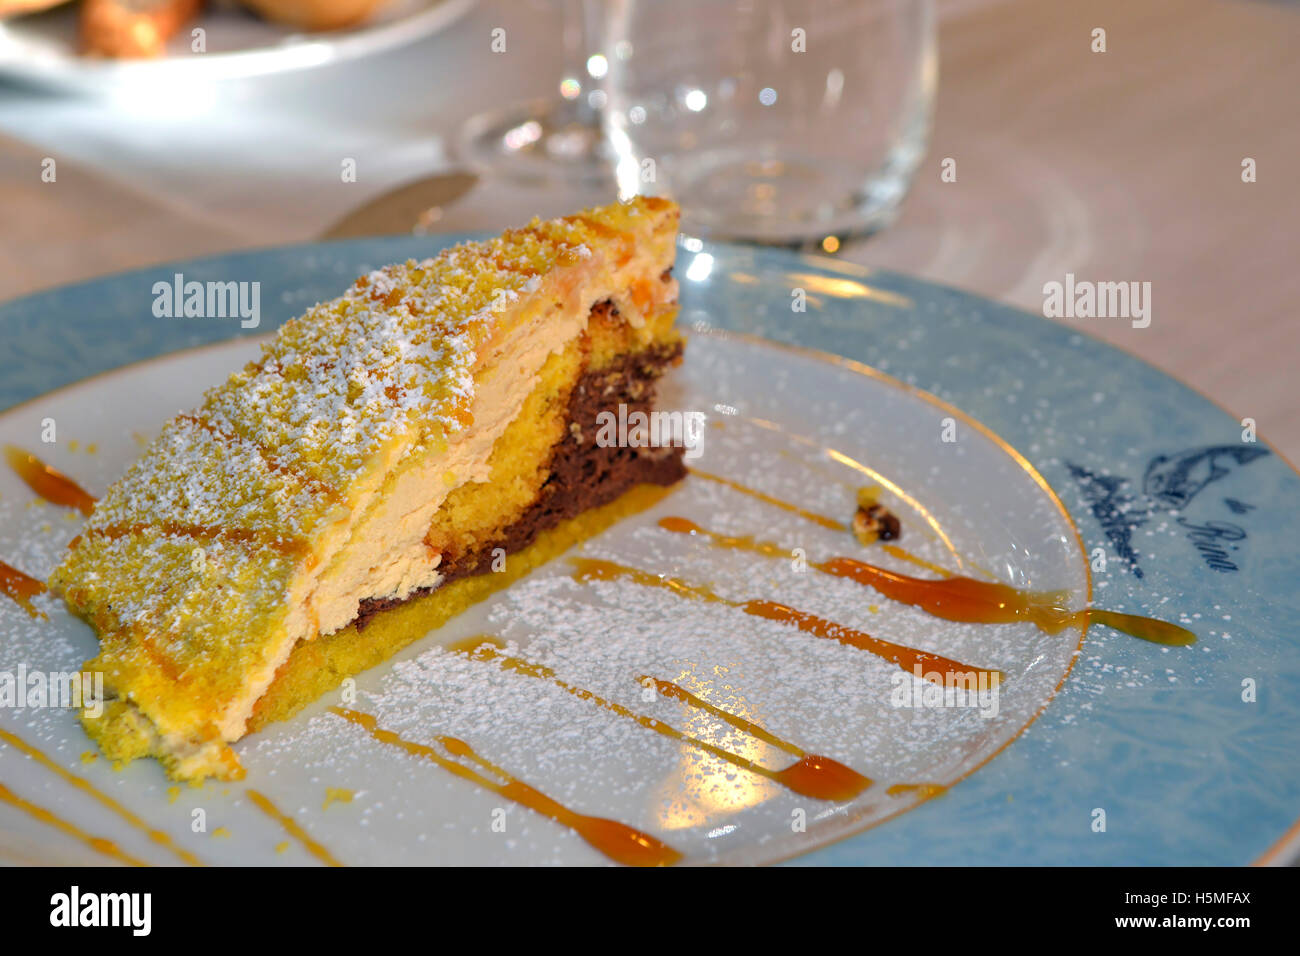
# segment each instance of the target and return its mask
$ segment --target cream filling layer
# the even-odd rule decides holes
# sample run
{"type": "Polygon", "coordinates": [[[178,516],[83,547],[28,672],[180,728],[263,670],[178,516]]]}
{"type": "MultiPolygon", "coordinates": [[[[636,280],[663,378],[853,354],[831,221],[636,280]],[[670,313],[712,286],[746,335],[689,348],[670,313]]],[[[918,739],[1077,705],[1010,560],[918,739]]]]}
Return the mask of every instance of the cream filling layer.
{"type": "MultiPolygon", "coordinates": [[[[473,424],[444,451],[410,455],[410,443],[393,443],[354,491],[354,502],[318,541],[312,558],[290,584],[285,598],[289,613],[277,639],[269,641],[261,665],[249,669],[241,692],[217,724],[223,743],[243,736],[251,711],[299,640],[311,640],[344,627],[356,617],[363,599],[409,596],[412,591],[438,584],[440,556],[424,543],[435,514],[452,490],[467,482],[488,480],[488,459],[495,444],[538,381],[544,361],[583,332],[593,305],[610,298],[621,310],[631,310],[630,283],[652,275],[655,297],[666,303],[676,298],[676,282],[659,283],[658,276],[671,265],[672,246],[634,258],[616,269],[595,271],[584,262],[570,270],[567,295],[550,283],[515,307],[534,313],[480,361],[472,406],[473,424]]],[[[164,738],[172,753],[193,752],[194,740],[183,744],[170,734],[164,738]]],[[[631,325],[644,326],[639,314],[626,311],[631,325]]]]}
{"type": "Polygon", "coordinates": [[[411,457],[395,471],[351,533],[348,547],[322,576],[310,600],[322,635],[333,633],[357,618],[361,600],[372,597],[407,598],[414,589],[435,586],[442,577],[436,569],[441,557],[424,543],[434,516],[452,490],[468,482],[480,482],[488,479],[488,460],[494,446],[537,383],[542,366],[551,354],[562,350],[585,329],[586,315],[571,316],[544,314],[514,334],[505,349],[507,358],[479,377],[473,409],[474,422],[459,440],[444,453],[411,457]]]}

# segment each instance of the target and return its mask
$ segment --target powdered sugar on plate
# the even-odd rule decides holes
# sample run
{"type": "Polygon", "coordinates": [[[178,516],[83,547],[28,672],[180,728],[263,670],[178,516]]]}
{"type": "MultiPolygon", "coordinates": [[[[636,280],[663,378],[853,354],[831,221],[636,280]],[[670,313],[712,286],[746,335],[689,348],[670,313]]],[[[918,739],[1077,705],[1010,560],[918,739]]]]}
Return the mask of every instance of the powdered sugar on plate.
{"type": "MultiPolygon", "coordinates": [[[[925,683],[867,652],[746,613],[629,581],[578,581],[563,557],[449,623],[393,660],[360,676],[289,722],[273,726],[238,747],[252,787],[270,796],[344,863],[601,862],[605,859],[570,829],[378,740],[328,710],[333,705],[373,714],[382,727],[431,746],[441,734],[466,740],[480,755],[578,813],[602,816],[648,831],[695,860],[769,861],[809,849],[917,805],[923,793],[897,785],[954,784],[1017,736],[1050,697],[1075,657],[1078,633],[1049,636],[1028,625],[981,626],[940,621],[807,564],[843,553],[909,573],[928,573],[877,548],[864,550],[848,532],[825,527],[732,488],[693,476],[652,510],[621,523],[580,549],[589,558],[604,558],[710,588],[729,600],[774,599],[904,646],[926,649],[1006,675],[994,708],[925,704],[925,683]],[[589,692],[627,712],[657,719],[696,740],[774,770],[797,758],[694,706],[649,691],[637,679],[649,676],[673,683],[804,751],[836,759],[876,782],[857,798],[839,803],[805,797],[689,743],[673,740],[574,691],[589,692]],[[788,556],[758,556],[659,528],[662,516],[681,515],[721,534],[754,535],[777,544],[788,556]],[[515,655],[554,674],[540,679],[447,648],[476,635],[493,634],[515,655]],[[352,803],[324,807],[328,787],[356,790],[352,803]]],[[[1036,588],[1064,588],[1083,606],[1086,576],[1073,529],[1051,499],[1003,449],[974,429],[964,429],[954,447],[938,440],[948,412],[893,384],[765,346],[696,335],[660,406],[705,412],[710,423],[697,467],[848,524],[857,487],[875,484],[881,501],[903,521],[902,544],[915,557],[951,569],[1036,588]]],[[[239,786],[186,791],[172,805],[155,764],[136,763],[120,774],[98,764],[84,771],[133,806],[157,807],[157,820],[183,834],[194,809],[202,808],[231,841],[194,838],[207,859],[302,863],[298,850],[278,856],[277,828],[253,807],[239,786]]],[[[76,667],[93,649],[88,630],[49,601],[50,623],[32,622],[16,607],[0,607],[0,625],[18,657],[76,667]]],[[[17,505],[18,494],[6,484],[0,498],[7,520],[6,558],[45,574],[78,524],[59,511],[17,505]],[[63,537],[39,531],[35,512],[48,510],[63,537]]],[[[0,717],[82,773],[76,759],[90,747],[68,711],[11,711],[0,717]]],[[[86,485],[93,491],[137,449],[127,441],[86,485]]],[[[1145,674],[1097,674],[1099,686],[1128,680],[1164,680],[1163,668],[1145,674]]],[[[74,462],[54,462],[80,478],[74,462]]]]}

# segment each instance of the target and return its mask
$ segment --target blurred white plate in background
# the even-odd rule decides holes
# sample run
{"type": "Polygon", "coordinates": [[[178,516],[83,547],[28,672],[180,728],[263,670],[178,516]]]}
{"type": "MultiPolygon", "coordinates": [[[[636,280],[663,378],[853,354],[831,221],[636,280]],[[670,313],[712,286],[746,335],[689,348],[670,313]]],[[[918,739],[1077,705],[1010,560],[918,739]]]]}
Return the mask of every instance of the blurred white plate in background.
{"type": "Polygon", "coordinates": [[[164,57],[145,60],[110,60],[80,56],[77,51],[78,10],[75,1],[44,12],[0,21],[0,79],[13,79],[41,86],[91,93],[109,92],[124,86],[180,82],[190,83],[238,78],[299,70],[367,56],[408,43],[443,29],[468,11],[475,0],[389,0],[364,22],[350,29],[310,34],[258,18],[255,14],[226,0],[218,0],[170,39],[164,57]],[[194,53],[191,49],[193,28],[205,29],[206,53],[194,53]]]}

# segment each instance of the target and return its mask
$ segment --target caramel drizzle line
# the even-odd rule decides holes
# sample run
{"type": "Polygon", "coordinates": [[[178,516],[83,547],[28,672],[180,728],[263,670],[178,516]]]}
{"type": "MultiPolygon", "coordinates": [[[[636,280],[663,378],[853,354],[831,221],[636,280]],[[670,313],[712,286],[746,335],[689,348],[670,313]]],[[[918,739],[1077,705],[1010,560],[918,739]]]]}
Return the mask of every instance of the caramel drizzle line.
{"type": "MultiPolygon", "coordinates": [[[[272,355],[263,357],[248,366],[260,372],[277,375],[282,379],[286,379],[284,372],[286,366],[281,356],[272,355]]],[[[317,478],[286,463],[280,464],[305,482],[315,484],[324,492],[340,501],[345,500],[343,494],[317,478]]],[[[371,302],[380,302],[386,309],[391,309],[401,300],[402,290],[395,288],[382,298],[373,294],[374,290],[365,297],[371,302]]],[[[392,376],[390,366],[369,369],[376,381],[389,381],[392,376]]],[[[399,385],[389,384],[384,387],[385,396],[394,403],[404,392],[399,385]]],[[[251,438],[243,440],[251,444],[268,463],[276,459],[261,445],[251,438]]],[[[431,339],[427,328],[415,329],[416,338],[412,341],[417,344],[427,344],[431,339]]],[[[337,362],[331,358],[315,364],[324,369],[337,369],[337,362]]],[[[414,316],[419,314],[412,303],[408,303],[408,312],[414,316]]],[[[438,255],[441,257],[452,250],[448,249],[438,255]]],[[[479,316],[479,327],[485,321],[479,316]]],[[[473,331],[475,327],[467,325],[468,330],[473,331]]]]}
{"type": "Polygon", "coordinates": [[[796,515],[831,530],[840,531],[848,531],[848,526],[835,519],[806,509],[725,477],[703,471],[693,467],[688,470],[690,474],[725,486],[767,504],[796,515]]]}
{"type": "Polygon", "coordinates": [[[12,599],[32,617],[48,620],[48,616],[33,605],[30,599],[45,593],[48,589],[44,583],[0,560],[0,592],[12,599]]]}
{"type": "Polygon", "coordinates": [[[621,266],[630,261],[634,254],[635,239],[628,233],[610,226],[592,217],[583,215],[578,215],[571,218],[596,236],[597,239],[611,242],[611,258],[617,266],[621,266]]]}
{"type": "MultiPolygon", "coordinates": [[[[109,525],[97,528],[89,528],[70,542],[69,547],[74,547],[82,536],[115,540],[149,531],[155,531],[168,536],[189,538],[203,544],[224,540],[244,545],[257,545],[266,547],[286,557],[304,556],[309,550],[305,540],[295,538],[281,538],[252,529],[160,521],[109,525]]],[[[282,465],[271,456],[256,442],[225,431],[195,415],[181,414],[176,419],[187,421],[228,442],[243,442],[253,448],[270,470],[290,475],[306,484],[314,485],[325,495],[337,501],[342,499],[337,492],[310,476],[298,473],[288,466],[282,465]]],[[[170,680],[178,680],[178,673],[171,657],[154,643],[143,629],[132,628],[134,635],[151,659],[170,680]]],[[[0,587],[4,586],[3,573],[0,569],[0,587]]]]}
{"type": "MultiPolygon", "coordinates": [[[[781,509],[834,531],[848,531],[848,526],[838,520],[806,509],[727,478],[691,468],[689,472],[693,475],[725,486],[767,504],[781,509]]],[[[951,577],[953,573],[914,554],[898,545],[882,542],[875,545],[897,558],[917,565],[945,577],[951,577]]],[[[786,551],[778,549],[772,556],[786,556],[786,551]]],[[[848,483],[836,479],[839,484],[849,487],[848,483]]],[[[805,464],[801,459],[795,459],[805,464]]]]}
{"type": "MultiPolygon", "coordinates": [[[[306,550],[306,543],[298,539],[281,539],[250,529],[163,522],[143,522],[136,524],[119,524],[85,530],[84,535],[106,537],[112,539],[156,529],[166,534],[201,539],[227,539],[243,543],[260,543],[286,554],[299,554],[306,550]]],[[[96,500],[64,475],[28,453],[11,445],[5,445],[5,454],[12,468],[36,495],[52,503],[76,508],[88,517],[92,513],[96,500]]],[[[0,563],[0,590],[14,598],[35,616],[35,612],[24,599],[45,590],[44,585],[35,581],[41,590],[32,591],[30,583],[36,580],[0,563]]],[[[177,419],[184,419],[230,441],[246,441],[236,435],[230,435],[192,415],[179,415],[177,419]]],[[[293,474],[290,469],[275,462],[255,442],[247,441],[260,455],[270,470],[293,474]]],[[[325,495],[341,500],[337,492],[308,476],[294,474],[299,480],[316,485],[325,495]]],[[[80,539],[74,538],[70,547],[80,539]]]]}
{"type": "MultiPolygon", "coordinates": [[[[203,418],[199,414],[181,413],[176,419],[187,421],[204,430],[216,438],[222,439],[229,443],[238,442],[252,447],[270,471],[279,474],[286,475],[314,488],[326,497],[337,503],[344,499],[341,493],[323,481],[281,460],[259,442],[251,438],[223,429],[215,423],[203,418]]],[[[259,369],[264,370],[264,366],[258,365],[259,369]]]]}
{"type": "Polygon", "coordinates": [[[97,500],[65,475],[41,461],[33,455],[7,443],[4,448],[6,458],[12,469],[33,492],[43,499],[57,505],[73,507],[89,517],[97,500]]]}
{"type": "Polygon", "coordinates": [[[899,546],[890,543],[880,542],[876,546],[887,553],[894,557],[930,571],[940,577],[949,578],[954,576],[954,572],[914,554],[899,546]]]}
{"type": "MultiPolygon", "coordinates": [[[[760,428],[774,432],[817,451],[839,464],[850,468],[869,478],[876,484],[888,490],[915,510],[960,566],[966,563],[994,578],[992,573],[970,561],[964,561],[949,536],[931,511],[899,485],[871,467],[836,449],[822,446],[805,436],[787,432],[775,422],[750,417],[746,422],[760,428]]],[[[803,459],[795,459],[807,467],[814,467],[803,459]]],[[[1003,450],[1012,452],[1008,445],[1003,450]]]]}
{"type": "MultiPolygon", "coordinates": [[[[660,527],[671,532],[707,536],[715,546],[739,550],[746,550],[775,558],[788,558],[791,554],[790,550],[771,542],[758,540],[751,536],[737,536],[725,535],[704,529],[688,519],[669,515],[658,522],[660,527]]],[[[944,578],[952,578],[954,573],[914,555],[902,548],[888,543],[878,542],[874,546],[897,558],[927,569],[944,578]]],[[[814,565],[815,570],[824,571],[820,566],[814,565]]]]}
{"type": "Polygon", "coordinates": [[[263,794],[249,787],[245,792],[252,802],[265,814],[275,820],[311,854],[324,864],[331,867],[340,867],[344,866],[321,844],[312,838],[296,820],[281,811],[263,794]]]}
{"type": "Polygon", "coordinates": [[[304,554],[307,549],[306,541],[296,538],[280,538],[252,529],[162,521],[153,523],[117,524],[87,529],[84,536],[107,538],[111,540],[151,531],[155,531],[168,536],[189,538],[202,542],[211,542],[223,539],[236,543],[262,545],[286,556],[296,556],[304,554]]]}
{"type": "Polygon", "coordinates": [[[112,841],[90,834],[50,811],[15,794],[4,784],[0,782],[0,801],[15,807],[42,823],[53,827],[67,835],[87,845],[98,852],[131,866],[143,867],[150,865],[124,852],[112,841]]]}
{"type": "Polygon", "coordinates": [[[706,701],[673,682],[654,678],[648,675],[640,675],[636,679],[643,687],[651,683],[661,695],[681,702],[710,714],[739,730],[787,753],[798,758],[806,757],[807,753],[796,745],[773,734],[761,726],[706,701]]]}
{"type": "MultiPolygon", "coordinates": [[[[760,540],[750,535],[725,535],[702,527],[692,520],[677,516],[668,516],[659,520],[658,524],[660,528],[674,533],[706,537],[713,546],[728,549],[748,551],[772,558],[788,558],[792,551],[773,542],[760,540]]],[[[897,546],[882,542],[875,545],[890,555],[928,569],[945,579],[953,579],[954,573],[916,556],[897,546]]],[[[832,562],[853,562],[886,574],[894,573],[847,558],[832,558],[826,562],[810,564],[814,570],[836,576],[847,576],[828,569],[832,562]]],[[[894,575],[901,580],[921,582],[922,579],[908,578],[902,575],[894,575]]]]}
{"type": "Polygon", "coordinates": [[[950,789],[947,785],[931,783],[898,783],[890,786],[885,793],[890,796],[897,796],[914,793],[918,796],[918,802],[923,802],[942,795],[950,789]]]}
{"type": "Polygon", "coordinates": [[[801,631],[866,651],[894,664],[909,673],[919,673],[926,679],[944,686],[965,686],[971,675],[985,675],[991,687],[998,684],[1006,677],[1001,671],[974,667],[944,656],[897,644],[777,602],[757,599],[735,601],[723,598],[708,588],[613,562],[586,558],[569,558],[575,566],[574,577],[578,581],[629,579],[640,585],[666,589],[680,597],[735,607],[751,615],[794,625],[801,631]]]}
{"type": "Polygon", "coordinates": [[[643,685],[651,681],[659,693],[715,716],[731,726],[797,758],[796,763],[778,772],[774,779],[801,794],[834,801],[849,801],[873,785],[873,780],[828,757],[808,753],[800,747],[773,734],[757,724],[707,702],[673,682],[642,675],[636,679],[643,685]]]}
{"type": "Polygon", "coordinates": [[[46,754],[10,732],[0,729],[0,739],[26,754],[76,788],[94,799],[125,820],[132,826],[148,835],[153,842],[167,849],[187,864],[193,866],[205,865],[195,855],[175,844],[171,837],[163,831],[150,827],[144,820],[110,796],[102,792],[87,780],[70,772],[50,759],[46,754]]]}
{"type": "MultiPolygon", "coordinates": [[[[187,683],[180,671],[176,662],[169,656],[164,648],[158,646],[149,631],[139,623],[132,623],[115,632],[109,632],[115,637],[122,635],[137,642],[143,649],[151,662],[161,670],[167,679],[182,685],[187,683]]],[[[104,642],[101,637],[101,649],[104,642]]]]}
{"type": "MultiPolygon", "coordinates": [[[[1066,592],[1030,592],[1008,585],[949,574],[940,579],[926,579],[909,576],[848,557],[833,557],[810,566],[822,573],[848,579],[874,590],[889,599],[918,608],[935,617],[956,622],[996,624],[1029,621],[1046,634],[1055,634],[1067,627],[1096,622],[1146,641],[1171,646],[1185,646],[1196,642],[1196,634],[1176,624],[1152,618],[1093,608],[1070,612],[1065,606],[1066,592]]],[[[714,546],[755,552],[770,557],[784,557],[788,552],[771,542],[758,541],[749,536],[724,536],[708,530],[683,517],[665,517],[658,522],[661,528],[676,533],[706,536],[714,546]]]]}
{"type": "Polygon", "coordinates": [[[469,760],[505,782],[493,780],[458,762],[447,758],[432,748],[404,738],[394,732],[380,728],[374,716],[354,710],[331,706],[330,711],[363,728],[375,739],[432,762],[451,773],[543,815],[571,829],[590,845],[615,861],[629,865],[652,866],[670,866],[682,859],[682,854],[653,836],[612,820],[577,813],[516,778],[479,755],[464,741],[450,736],[438,736],[434,740],[452,754],[469,760]]]}
{"type": "MultiPolygon", "coordinates": [[[[871,785],[872,781],[838,762],[824,756],[809,754],[789,742],[783,741],[754,724],[703,701],[671,682],[655,680],[655,684],[664,695],[704,709],[737,728],[779,748],[798,758],[796,763],[777,770],[770,769],[706,741],[691,736],[655,718],[642,714],[560,679],[552,669],[520,658],[498,654],[491,644],[485,642],[468,655],[473,660],[496,663],[502,669],[548,682],[574,697],[593,704],[661,735],[696,748],[720,760],[778,783],[797,793],[818,799],[841,801],[851,800],[871,785]]],[[[640,677],[641,684],[654,678],[640,677]]]]}
{"type": "Polygon", "coordinates": [[[619,235],[619,231],[595,218],[587,215],[576,215],[572,217],[573,221],[581,224],[592,232],[596,236],[603,239],[608,239],[613,238],[619,235]]]}

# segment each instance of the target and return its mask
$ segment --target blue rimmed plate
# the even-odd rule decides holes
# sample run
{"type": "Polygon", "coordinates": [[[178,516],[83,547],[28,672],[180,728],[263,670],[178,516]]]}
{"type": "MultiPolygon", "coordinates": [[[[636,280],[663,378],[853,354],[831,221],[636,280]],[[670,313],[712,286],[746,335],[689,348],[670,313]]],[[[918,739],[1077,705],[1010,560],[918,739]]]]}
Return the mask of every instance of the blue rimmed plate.
{"type": "MultiPolygon", "coordinates": [[[[875,484],[904,521],[905,543],[920,559],[1035,587],[1063,588],[1082,604],[1090,578],[1096,605],[1185,622],[1201,639],[1191,648],[1162,648],[1094,626],[1081,646],[1074,630],[1050,640],[1027,626],[977,634],[895,614],[822,584],[777,580],[773,597],[795,591],[829,617],[1000,669],[1009,676],[997,718],[904,712],[886,705],[892,674],[872,662],[860,684],[851,659],[810,639],[782,659],[774,632],[752,657],[724,633],[711,644],[671,643],[660,666],[810,749],[831,752],[884,784],[956,784],[939,799],[891,804],[884,787],[846,804],[813,804],[751,786],[741,797],[682,801],[666,816],[661,790],[629,784],[638,773],[658,786],[702,773],[653,740],[628,763],[576,783],[557,755],[517,752],[520,734],[491,738],[472,710],[426,709],[419,681],[444,689],[443,700],[480,700],[471,680],[434,650],[453,635],[435,635],[359,682],[363,701],[406,730],[462,719],[492,755],[586,811],[632,820],[683,848],[689,859],[837,863],[1235,864],[1289,858],[1300,797],[1300,706],[1287,693],[1297,674],[1297,529],[1300,480],[1287,464],[1215,406],[1140,362],[1063,327],[950,289],[786,253],[720,245],[681,251],[682,321],[695,340],[668,396],[678,407],[703,410],[717,424],[696,467],[835,515],[855,484],[875,484]],[[782,673],[824,678],[821,685],[775,679],[782,673]]],[[[256,346],[238,341],[149,363],[48,395],[51,388],[189,347],[260,335],[313,302],[334,296],[365,268],[433,251],[434,240],[388,239],[285,248],[165,266],[53,291],[0,307],[0,336],[6,344],[0,403],[26,403],[0,417],[4,438],[30,446],[47,418],[81,441],[36,450],[99,489],[138,451],[130,433],[149,433],[256,346]],[[154,284],[184,279],[260,282],[261,322],[253,329],[232,320],[155,318],[154,284]]],[[[439,771],[361,754],[360,740],[319,707],[242,745],[250,779],[344,862],[598,862],[566,829],[519,813],[505,824],[513,839],[493,842],[487,819],[496,799],[439,771]],[[394,826],[373,781],[390,781],[389,801],[422,802],[427,816],[394,826]],[[323,808],[325,789],[356,791],[353,803],[323,808]]],[[[187,792],[173,803],[157,767],[136,764],[122,774],[78,759],[89,747],[69,714],[2,709],[0,725],[208,861],[295,862],[306,848],[276,854],[278,825],[250,803],[242,786],[187,792]],[[193,810],[202,808],[229,840],[192,832],[193,810]]],[[[587,545],[592,555],[629,556],[714,582],[743,597],[763,584],[737,556],[666,540],[654,521],[678,511],[734,534],[750,530],[816,554],[842,545],[813,526],[695,477],[681,493],[587,545]]],[[[587,669],[571,652],[583,636],[526,616],[527,605],[575,619],[610,596],[581,590],[557,565],[477,610],[457,625],[467,636],[488,628],[603,688],[613,672],[587,669]]],[[[161,852],[118,813],[9,746],[0,749],[0,780],[16,795],[144,857],[161,852]]],[[[76,523],[27,506],[20,486],[0,483],[0,556],[40,572],[76,523]]],[[[91,646],[88,630],[52,611],[45,631],[15,608],[0,609],[8,645],[28,667],[75,667],[91,646]]],[[[93,859],[73,837],[45,834],[20,807],[0,807],[1,846],[15,859],[93,859]]],[[[663,615],[646,595],[622,596],[614,604],[663,615]]]]}

